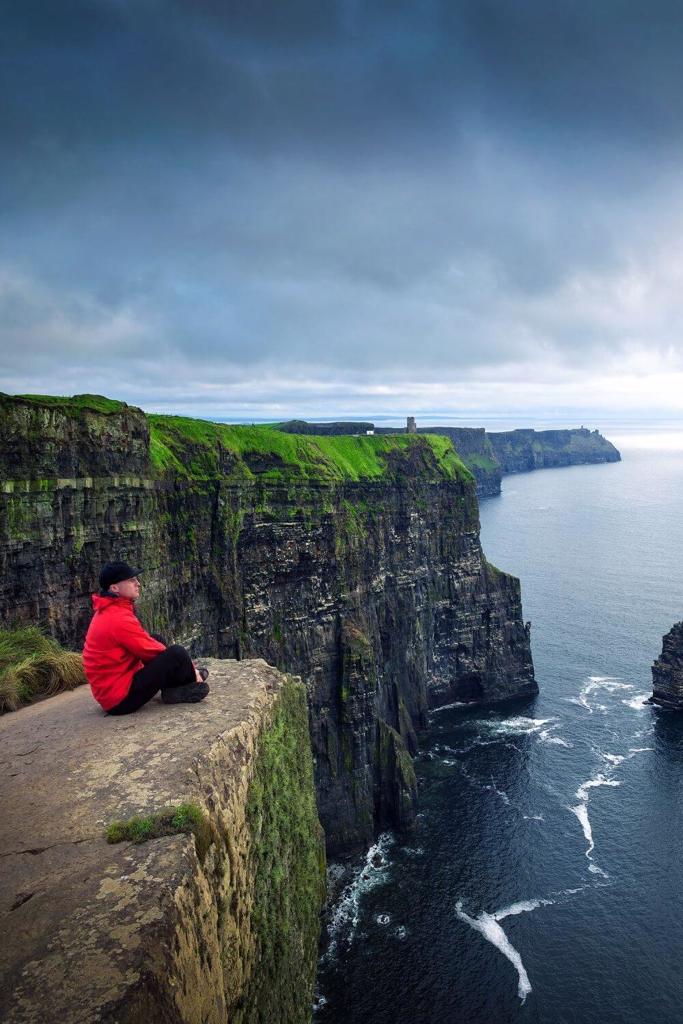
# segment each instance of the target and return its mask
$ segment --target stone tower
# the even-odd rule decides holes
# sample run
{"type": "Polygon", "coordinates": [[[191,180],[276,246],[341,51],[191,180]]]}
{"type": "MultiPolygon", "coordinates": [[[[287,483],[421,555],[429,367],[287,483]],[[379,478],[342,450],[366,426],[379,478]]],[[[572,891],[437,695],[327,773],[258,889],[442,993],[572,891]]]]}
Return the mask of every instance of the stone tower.
{"type": "Polygon", "coordinates": [[[417,432],[416,421],[414,416],[408,416],[407,419],[406,433],[413,434],[417,432]]]}

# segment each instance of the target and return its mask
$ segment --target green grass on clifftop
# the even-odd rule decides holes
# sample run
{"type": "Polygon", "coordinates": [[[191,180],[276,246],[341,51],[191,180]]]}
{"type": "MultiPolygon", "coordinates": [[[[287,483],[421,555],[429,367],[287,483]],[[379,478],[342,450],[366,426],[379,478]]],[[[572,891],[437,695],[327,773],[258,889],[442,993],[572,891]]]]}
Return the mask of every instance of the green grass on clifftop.
{"type": "Polygon", "coordinates": [[[71,396],[53,396],[29,394],[28,395],[8,396],[4,395],[0,396],[4,399],[20,400],[36,406],[61,408],[67,414],[81,411],[85,409],[107,415],[119,412],[128,407],[126,403],[97,395],[86,394],[71,396]]]}
{"type": "Polygon", "coordinates": [[[81,655],[63,650],[56,641],[46,636],[36,627],[30,626],[12,631],[0,630],[0,714],[17,709],[38,699],[71,690],[87,681],[84,673],[81,655]]]}
{"type": "Polygon", "coordinates": [[[470,479],[470,473],[455,452],[448,438],[432,435],[342,436],[309,436],[286,434],[267,426],[234,426],[175,416],[149,415],[151,434],[150,449],[153,465],[159,473],[169,472],[187,477],[204,477],[224,476],[246,479],[260,478],[276,481],[302,480],[331,482],[370,480],[412,471],[424,478],[443,479],[470,479]]]}

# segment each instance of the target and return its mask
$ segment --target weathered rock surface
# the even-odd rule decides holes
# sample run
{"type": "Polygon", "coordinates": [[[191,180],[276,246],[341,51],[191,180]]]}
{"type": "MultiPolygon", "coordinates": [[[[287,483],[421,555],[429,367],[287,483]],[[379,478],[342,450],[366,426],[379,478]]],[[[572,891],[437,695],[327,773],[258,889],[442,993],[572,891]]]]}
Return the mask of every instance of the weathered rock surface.
{"type": "MultiPolygon", "coordinates": [[[[475,483],[441,438],[436,445],[424,437],[339,439],[342,456],[326,477],[323,451],[316,440],[276,434],[276,443],[306,450],[304,468],[286,460],[292,456],[264,449],[260,431],[243,431],[238,452],[230,428],[151,416],[150,452],[163,455],[162,469],[139,476],[88,475],[61,479],[13,479],[0,458],[0,622],[43,622],[65,645],[80,647],[90,617],[89,596],[102,563],[114,557],[145,567],[140,617],[148,629],[189,646],[195,654],[240,658],[256,656],[302,676],[307,684],[319,810],[331,852],[338,852],[370,842],[378,827],[409,824],[414,813],[414,779],[406,751],[414,749],[414,730],[425,726],[427,708],[455,700],[498,701],[537,693],[518,580],[489,566],[481,551],[475,483]],[[381,450],[384,468],[376,476],[353,478],[342,469],[359,444],[365,456],[381,450]],[[449,453],[455,468],[438,457],[438,445],[449,453]]],[[[101,457],[96,442],[72,456],[84,473],[101,457]]]]}
{"type": "Polygon", "coordinates": [[[653,686],[653,695],[650,702],[663,706],[678,709],[683,709],[683,622],[678,622],[663,638],[663,646],[661,654],[652,666],[653,686]]]}
{"type": "Polygon", "coordinates": [[[156,700],[131,717],[106,717],[85,689],[54,698],[0,720],[0,853],[3,881],[0,890],[0,1019],[7,1024],[39,1024],[57,1019],[62,1024],[139,1024],[199,1024],[260,1021],[305,1022],[310,1016],[324,878],[324,849],[316,814],[304,688],[261,661],[210,662],[212,693],[201,704],[166,706],[156,700]],[[105,824],[189,801],[204,809],[212,840],[207,852],[199,849],[193,835],[163,836],[143,844],[106,844],[105,824]]]}

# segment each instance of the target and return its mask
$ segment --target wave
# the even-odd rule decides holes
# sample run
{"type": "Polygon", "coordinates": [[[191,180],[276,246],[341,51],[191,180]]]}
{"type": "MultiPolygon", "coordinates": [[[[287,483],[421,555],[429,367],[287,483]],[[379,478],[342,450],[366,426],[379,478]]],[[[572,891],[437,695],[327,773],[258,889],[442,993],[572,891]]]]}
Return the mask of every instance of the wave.
{"type": "Polygon", "coordinates": [[[592,695],[601,691],[605,691],[610,694],[634,689],[632,684],[625,683],[617,677],[603,676],[591,676],[581,689],[580,693],[578,698],[569,698],[569,702],[576,703],[585,708],[591,715],[595,710],[606,711],[608,707],[604,704],[592,703],[589,699],[592,695]]]}
{"type": "Polygon", "coordinates": [[[592,833],[592,829],[588,814],[587,804],[583,803],[572,807],[568,808],[578,819],[582,827],[584,836],[588,844],[588,848],[586,852],[588,859],[594,849],[594,843],[592,833]]]}
{"type": "Polygon", "coordinates": [[[511,944],[495,916],[483,912],[476,918],[472,918],[462,910],[462,902],[458,901],[456,905],[456,912],[459,918],[468,924],[496,947],[514,966],[518,976],[518,996],[523,1004],[532,989],[528,975],[524,967],[520,954],[511,944]]]}
{"type": "Polygon", "coordinates": [[[641,711],[650,706],[647,702],[651,696],[651,694],[647,692],[645,693],[639,694],[629,699],[623,699],[621,703],[634,710],[641,711]]]}
{"type": "Polygon", "coordinates": [[[592,855],[595,848],[591,824],[588,812],[589,793],[591,789],[605,786],[610,787],[618,787],[622,785],[620,781],[608,778],[602,773],[595,778],[591,779],[580,785],[575,795],[580,802],[576,805],[566,808],[576,816],[581,825],[584,836],[588,845],[585,854],[589,862],[589,871],[607,878],[609,877],[605,871],[596,864],[592,855]]]}
{"type": "Polygon", "coordinates": [[[596,778],[589,780],[581,785],[576,792],[576,798],[582,802],[587,802],[589,798],[588,793],[590,789],[602,787],[618,787],[622,785],[621,781],[610,779],[601,774],[596,777],[596,778]]]}
{"type": "MultiPolygon", "coordinates": [[[[628,754],[619,755],[608,753],[595,749],[596,754],[609,764],[613,769],[618,767],[625,762],[631,759],[640,753],[651,752],[655,749],[651,747],[641,747],[637,748],[629,748],[628,754]]],[[[615,784],[613,783],[602,783],[605,784],[615,784]]]]}
{"type": "MultiPolygon", "coordinates": [[[[543,730],[538,734],[539,740],[550,745],[556,745],[568,748],[572,748],[573,744],[561,737],[557,736],[551,734],[550,729],[546,730],[543,730]]],[[[557,726],[551,726],[551,728],[555,728],[557,726]]]]}
{"type": "Polygon", "coordinates": [[[526,912],[530,912],[542,906],[552,905],[556,902],[554,900],[541,898],[541,899],[521,901],[516,902],[496,912],[492,916],[496,921],[500,921],[509,916],[515,916],[526,912]]]}
{"type": "Polygon", "coordinates": [[[456,701],[451,703],[439,706],[434,708],[429,711],[430,716],[444,711],[456,708],[472,706],[472,703],[464,702],[460,702],[456,701]]]}
{"type": "Polygon", "coordinates": [[[383,833],[367,852],[363,865],[356,869],[354,876],[342,892],[332,912],[327,928],[329,940],[328,947],[322,959],[327,961],[334,958],[342,939],[347,947],[354,940],[360,920],[360,905],[363,895],[387,881],[389,864],[388,852],[395,841],[393,834],[383,833]]]}
{"type": "Polygon", "coordinates": [[[480,723],[497,734],[504,735],[522,735],[541,731],[543,727],[558,722],[558,718],[554,717],[543,719],[536,719],[523,716],[514,716],[510,718],[496,721],[485,721],[480,723]]]}
{"type": "Polygon", "coordinates": [[[538,719],[521,716],[515,716],[507,719],[495,721],[484,721],[480,723],[483,728],[499,736],[536,735],[539,741],[546,744],[562,746],[568,748],[572,747],[571,743],[559,736],[554,735],[554,731],[561,726],[560,720],[556,717],[538,719]]]}

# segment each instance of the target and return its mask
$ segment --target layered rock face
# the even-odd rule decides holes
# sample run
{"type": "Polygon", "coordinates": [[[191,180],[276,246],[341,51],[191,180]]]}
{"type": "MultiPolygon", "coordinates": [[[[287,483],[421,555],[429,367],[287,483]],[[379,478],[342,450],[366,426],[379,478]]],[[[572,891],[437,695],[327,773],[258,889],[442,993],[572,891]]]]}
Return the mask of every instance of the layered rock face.
{"type": "MultiPolygon", "coordinates": [[[[331,852],[349,850],[370,840],[379,826],[410,823],[414,811],[415,781],[409,754],[416,749],[415,730],[425,725],[427,708],[455,700],[498,701],[536,693],[528,631],[522,620],[519,581],[489,565],[481,552],[475,484],[445,439],[416,437],[314,439],[158,417],[132,412],[150,428],[150,458],[140,475],[8,480],[3,483],[0,621],[43,622],[65,644],[80,645],[89,619],[88,596],[102,562],[115,557],[146,567],[139,615],[147,627],[204,654],[238,659],[257,656],[303,676],[307,686],[319,811],[331,852]]],[[[11,418],[20,402],[5,401],[4,415],[11,418]]],[[[87,451],[80,450],[81,468],[87,468],[87,451]]]]}
{"type": "Polygon", "coordinates": [[[260,661],[232,662],[209,661],[212,692],[202,704],[167,706],[155,700],[132,717],[105,717],[85,687],[0,719],[0,748],[2,752],[0,846],[3,869],[0,918],[6,940],[0,943],[0,1019],[7,1024],[95,1024],[162,1024],[255,1024],[261,1020],[300,1024],[310,1020],[325,872],[324,842],[316,811],[304,686],[260,661]],[[106,825],[137,816],[136,835],[144,839],[146,825],[165,809],[174,809],[160,835],[138,845],[129,841],[107,844],[106,825]],[[194,833],[175,830],[187,817],[193,811],[194,833]]]}
{"type": "Polygon", "coordinates": [[[483,499],[501,494],[502,469],[489,440],[489,436],[483,428],[428,427],[417,429],[422,433],[435,433],[449,438],[457,452],[475,477],[478,497],[483,499]]]}
{"type": "Polygon", "coordinates": [[[677,709],[683,709],[683,622],[678,622],[663,638],[663,646],[661,654],[652,666],[653,690],[652,703],[677,709]]]}

